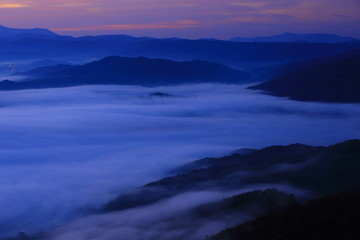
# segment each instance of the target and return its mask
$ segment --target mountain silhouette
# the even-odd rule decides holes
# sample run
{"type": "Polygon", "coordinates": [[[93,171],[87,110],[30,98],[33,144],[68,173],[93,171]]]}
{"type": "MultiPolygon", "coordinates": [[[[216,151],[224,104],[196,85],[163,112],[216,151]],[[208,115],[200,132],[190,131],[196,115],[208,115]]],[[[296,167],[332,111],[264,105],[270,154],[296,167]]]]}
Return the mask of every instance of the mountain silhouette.
{"type": "Polygon", "coordinates": [[[360,209],[359,205],[360,197],[360,193],[356,192],[344,192],[331,196],[313,200],[302,206],[294,206],[274,214],[259,218],[236,227],[227,229],[212,237],[206,238],[206,240],[261,240],[265,239],[270,240],[281,240],[285,239],[300,240],[305,240],[309,239],[318,240],[332,240],[345,239],[354,240],[359,239],[360,235],[359,222],[360,209]]]}
{"type": "Polygon", "coordinates": [[[0,38],[1,43],[0,48],[0,60],[4,61],[50,59],[66,61],[73,58],[88,61],[88,59],[99,58],[115,55],[119,55],[125,57],[142,57],[168,59],[179,61],[184,61],[201,60],[219,63],[232,67],[240,67],[244,64],[262,62],[287,62],[317,57],[339,54],[343,52],[352,50],[360,47],[360,41],[351,41],[336,43],[287,42],[235,42],[207,39],[193,40],[174,38],[169,38],[161,39],[145,37],[135,37],[124,35],[109,35],[78,37],[74,37],[58,35],[46,29],[14,29],[2,27],[3,33],[0,32],[0,36],[8,36],[5,38],[0,38]]]}
{"type": "Polygon", "coordinates": [[[118,51],[118,55],[134,57],[143,56],[154,58],[163,58],[183,61],[188,60],[196,59],[209,61],[237,67],[248,63],[265,62],[273,63],[295,61],[310,58],[333,55],[360,48],[360,42],[349,42],[332,44],[326,43],[261,43],[245,42],[241,43],[226,41],[212,40],[190,40],[182,39],[178,40],[164,39],[151,39],[144,41],[138,42],[118,51]]]}
{"type": "Polygon", "coordinates": [[[3,38],[7,38],[5,39],[12,38],[20,37],[43,36],[58,36],[57,34],[47,29],[42,28],[24,29],[8,28],[0,25],[0,39],[3,38]]]}
{"type": "Polygon", "coordinates": [[[316,147],[299,144],[295,144],[287,146],[273,146],[243,154],[236,153],[228,156],[217,158],[208,158],[206,167],[199,165],[199,169],[193,169],[188,172],[183,172],[151,183],[119,196],[105,205],[102,210],[106,212],[117,211],[150,204],[185,192],[194,191],[200,191],[217,188],[231,190],[243,188],[245,186],[258,186],[280,184],[285,183],[300,189],[305,189],[311,192],[316,196],[333,194],[342,191],[355,191],[360,190],[360,178],[357,173],[360,169],[358,162],[360,155],[360,140],[353,140],[344,142],[328,147],[316,147]]]}
{"type": "Polygon", "coordinates": [[[230,39],[232,40],[230,41],[241,42],[301,42],[322,43],[331,43],[350,42],[359,41],[359,39],[350,37],[345,37],[333,34],[316,33],[308,34],[285,33],[283,34],[271,36],[256,37],[250,38],[240,38],[242,37],[230,39]]]}
{"type": "Polygon", "coordinates": [[[26,77],[25,81],[20,82],[4,81],[0,82],[0,90],[12,90],[38,88],[42,88],[65,87],[83,85],[105,84],[128,85],[156,86],[163,85],[170,85],[200,83],[246,83],[248,79],[248,75],[244,73],[219,64],[196,60],[185,62],[177,62],[169,60],[158,59],[138,58],[128,58],[113,56],[83,65],[74,66],[70,65],[60,65],[47,67],[37,68],[21,74],[26,77]]]}
{"type": "Polygon", "coordinates": [[[254,86],[250,87],[250,89],[257,89],[264,90],[275,96],[288,97],[295,100],[306,101],[334,102],[351,103],[356,103],[360,102],[360,52],[356,51],[357,55],[332,61],[328,61],[288,73],[280,76],[270,81],[254,86]]]}

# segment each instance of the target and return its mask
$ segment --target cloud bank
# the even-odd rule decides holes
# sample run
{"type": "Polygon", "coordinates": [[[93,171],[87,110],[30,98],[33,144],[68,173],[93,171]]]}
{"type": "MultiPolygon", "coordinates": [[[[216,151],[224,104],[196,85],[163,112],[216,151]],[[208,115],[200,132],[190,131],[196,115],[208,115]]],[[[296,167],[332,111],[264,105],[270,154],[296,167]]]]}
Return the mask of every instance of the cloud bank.
{"type": "Polygon", "coordinates": [[[0,219],[0,235],[14,234],[19,231],[36,232],[78,218],[123,192],[163,176],[166,171],[181,164],[204,157],[223,155],[242,147],[260,147],[279,144],[288,144],[297,142],[314,145],[327,145],[360,136],[360,109],[358,104],[338,104],[304,103],[250,92],[242,86],[204,84],[172,87],[149,88],[133,86],[91,86],[70,88],[0,92],[0,131],[2,136],[0,140],[0,206],[3,210],[0,219]],[[152,97],[148,95],[154,92],[165,92],[175,97],[152,97]]]}

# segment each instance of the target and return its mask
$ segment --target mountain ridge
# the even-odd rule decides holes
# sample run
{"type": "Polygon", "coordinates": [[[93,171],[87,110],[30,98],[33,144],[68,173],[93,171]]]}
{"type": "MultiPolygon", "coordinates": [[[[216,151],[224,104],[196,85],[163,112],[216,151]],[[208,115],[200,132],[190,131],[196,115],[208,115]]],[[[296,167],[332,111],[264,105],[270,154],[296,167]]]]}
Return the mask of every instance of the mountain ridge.
{"type": "Polygon", "coordinates": [[[332,43],[349,42],[360,41],[359,39],[351,37],[346,37],[338,35],[332,34],[317,33],[303,34],[291,33],[287,32],[282,34],[269,36],[251,37],[246,38],[240,37],[230,39],[230,41],[241,42],[301,42],[324,43],[332,43]]]}
{"type": "Polygon", "coordinates": [[[143,57],[132,58],[113,56],[82,65],[60,65],[48,67],[37,68],[21,74],[26,79],[21,82],[4,81],[0,82],[0,90],[13,90],[41,88],[66,87],[85,85],[113,84],[120,85],[137,85],[148,86],[171,85],[201,83],[246,83],[250,77],[247,74],[220,64],[197,60],[180,62],[163,59],[151,59],[143,57]]]}
{"type": "Polygon", "coordinates": [[[21,29],[19,28],[10,28],[0,25],[0,38],[12,38],[30,36],[61,36],[57,34],[48,29],[42,28],[21,29]]]}
{"type": "Polygon", "coordinates": [[[5,61],[51,59],[64,61],[68,61],[73,58],[82,60],[86,59],[101,58],[113,55],[120,55],[126,57],[143,57],[168,59],[180,61],[188,61],[197,59],[207,61],[214,62],[241,69],[249,63],[264,62],[286,62],[300,60],[308,58],[332,55],[337,54],[354,49],[360,48],[360,42],[324,43],[295,42],[289,43],[272,43],[234,42],[222,40],[205,40],[203,39],[195,40],[172,38],[135,37],[121,34],[77,37],[49,34],[24,35],[20,37],[1,39],[0,52],[0,60],[5,61]]]}
{"type": "Polygon", "coordinates": [[[208,188],[225,189],[237,189],[248,185],[252,186],[268,184],[277,184],[286,183],[300,189],[306,189],[316,195],[314,196],[333,194],[340,191],[353,190],[360,190],[360,179],[356,173],[359,169],[357,159],[360,155],[360,140],[351,140],[326,147],[317,147],[298,144],[294,144],[286,146],[272,146],[257,150],[247,154],[234,154],[218,158],[213,158],[211,162],[205,167],[201,166],[197,169],[190,169],[190,171],[167,177],[145,185],[128,193],[121,195],[104,205],[102,210],[106,212],[117,211],[140,206],[156,202],[174,195],[188,191],[194,191],[203,190],[208,188]]]}
{"type": "Polygon", "coordinates": [[[281,75],[269,81],[252,86],[248,89],[263,90],[270,94],[281,97],[288,97],[293,100],[304,101],[334,102],[345,103],[360,103],[360,51],[356,51],[357,55],[352,56],[347,58],[343,58],[322,62],[303,68],[281,75]]]}
{"type": "Polygon", "coordinates": [[[261,240],[265,239],[272,240],[280,240],[284,239],[303,240],[309,239],[320,240],[326,239],[330,240],[344,239],[355,240],[359,238],[360,232],[358,227],[360,210],[358,203],[360,200],[360,192],[342,192],[333,195],[312,200],[303,205],[293,206],[279,212],[262,217],[235,227],[226,229],[211,237],[206,238],[206,240],[235,240],[239,239],[248,240],[261,240]]]}

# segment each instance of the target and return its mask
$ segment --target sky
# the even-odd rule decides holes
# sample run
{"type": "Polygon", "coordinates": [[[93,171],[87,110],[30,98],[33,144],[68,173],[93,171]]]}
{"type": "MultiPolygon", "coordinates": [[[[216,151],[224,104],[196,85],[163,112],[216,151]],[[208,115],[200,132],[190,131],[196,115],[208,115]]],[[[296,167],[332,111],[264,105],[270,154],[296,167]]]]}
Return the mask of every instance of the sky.
{"type": "Polygon", "coordinates": [[[137,36],[168,37],[204,38],[217,38],[224,39],[242,36],[261,36],[287,32],[304,33],[320,32],[337,34],[356,37],[360,38],[360,0],[354,0],[227,0],[94,0],[5,0],[0,2],[0,24],[7,27],[26,28],[34,28],[38,27],[51,29],[57,33],[76,36],[87,35],[112,34],[127,34],[137,36]]]}
{"type": "Polygon", "coordinates": [[[354,0],[254,0],[130,0],[80,0],[76,1],[68,0],[6,0],[0,2],[0,24],[8,27],[25,28],[33,28],[38,27],[51,29],[57,33],[76,36],[87,35],[112,34],[128,34],[136,36],[169,37],[204,38],[217,38],[224,39],[241,36],[258,36],[276,34],[285,32],[308,33],[317,32],[332,33],[360,38],[360,0],[354,0]]]}

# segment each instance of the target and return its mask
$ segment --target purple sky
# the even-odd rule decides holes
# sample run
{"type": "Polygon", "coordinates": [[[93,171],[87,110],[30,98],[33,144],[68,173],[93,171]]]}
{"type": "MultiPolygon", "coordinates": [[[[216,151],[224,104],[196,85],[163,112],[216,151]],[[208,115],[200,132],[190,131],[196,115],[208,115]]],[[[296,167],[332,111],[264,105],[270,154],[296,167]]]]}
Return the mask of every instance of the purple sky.
{"type": "Polygon", "coordinates": [[[174,37],[200,38],[205,37],[212,37],[224,39],[239,36],[254,36],[278,34],[285,32],[308,33],[316,32],[331,33],[356,37],[360,38],[360,0],[354,0],[100,0],[8,0],[0,1],[0,24],[8,27],[25,28],[32,28],[37,27],[48,28],[61,34],[74,35],[93,35],[115,33],[131,34],[137,36],[174,37]]]}

